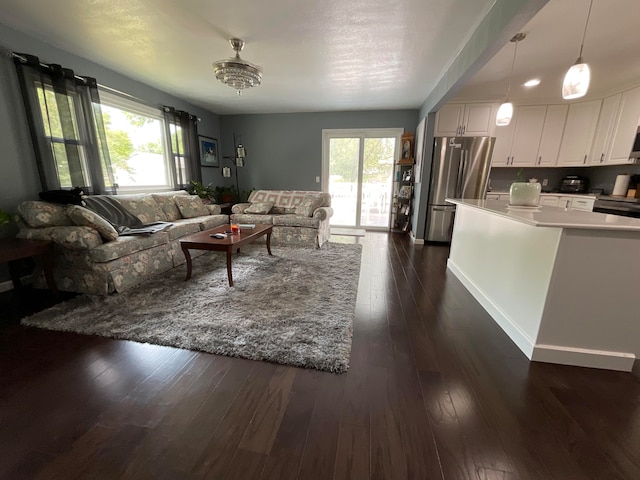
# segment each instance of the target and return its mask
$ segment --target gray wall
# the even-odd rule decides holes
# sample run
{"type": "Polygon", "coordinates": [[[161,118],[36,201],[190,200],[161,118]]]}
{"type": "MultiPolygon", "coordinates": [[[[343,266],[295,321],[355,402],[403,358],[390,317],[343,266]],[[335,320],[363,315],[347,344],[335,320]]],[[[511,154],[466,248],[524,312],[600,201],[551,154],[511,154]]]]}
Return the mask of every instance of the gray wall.
{"type": "MultiPolygon", "coordinates": [[[[1,47],[0,50],[0,143],[2,147],[0,183],[0,208],[12,212],[20,201],[37,198],[37,194],[41,189],[37,172],[19,87],[12,60],[1,47]]],[[[217,138],[220,133],[219,117],[214,113],[188,103],[173,96],[131,79],[81,57],[73,55],[25,34],[0,24],[0,46],[13,51],[36,55],[44,62],[57,63],[74,70],[77,74],[95,77],[100,84],[134,96],[150,105],[170,105],[199,116],[202,120],[198,127],[201,134],[217,138]]],[[[207,182],[208,173],[206,167],[203,171],[203,180],[207,182]]],[[[5,228],[0,235],[8,234],[5,228]]]]}
{"type": "MultiPolygon", "coordinates": [[[[221,116],[221,135],[223,155],[233,156],[233,132],[238,142],[244,145],[247,151],[244,168],[238,169],[240,189],[247,190],[252,188],[265,189],[321,190],[321,184],[316,182],[316,176],[321,176],[322,162],[322,129],[382,128],[403,128],[407,131],[415,132],[418,110],[396,110],[390,111],[329,112],[309,113],[234,115],[221,116]]],[[[236,183],[233,178],[226,183],[236,183]]]]}

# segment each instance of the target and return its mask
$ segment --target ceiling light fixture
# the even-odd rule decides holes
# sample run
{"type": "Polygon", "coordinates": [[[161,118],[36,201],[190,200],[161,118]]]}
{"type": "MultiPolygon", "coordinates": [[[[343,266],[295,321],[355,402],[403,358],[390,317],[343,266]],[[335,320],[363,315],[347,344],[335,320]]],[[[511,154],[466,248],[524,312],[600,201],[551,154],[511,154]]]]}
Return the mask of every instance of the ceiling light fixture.
{"type": "Polygon", "coordinates": [[[534,87],[540,84],[541,82],[541,80],[536,78],[537,79],[532,79],[528,81],[523,84],[526,87],[534,87]]]}
{"type": "Polygon", "coordinates": [[[217,80],[237,90],[238,95],[241,95],[241,91],[248,88],[260,86],[262,77],[262,68],[247,61],[240,58],[240,54],[245,44],[243,40],[236,38],[231,38],[229,42],[236,53],[236,57],[218,61],[213,63],[213,69],[217,80]]]}
{"type": "Polygon", "coordinates": [[[564,78],[562,89],[562,93],[563,99],[573,99],[582,97],[587,93],[590,82],[590,69],[588,65],[582,57],[584,42],[593,4],[593,0],[591,0],[585,25],[580,50],[579,56],[575,63],[567,72],[564,78]]]}
{"type": "Polygon", "coordinates": [[[511,40],[515,45],[514,53],[512,62],[511,71],[509,77],[508,86],[505,100],[499,108],[496,117],[496,126],[507,126],[510,124],[513,114],[513,104],[509,101],[511,82],[517,51],[518,43],[526,38],[526,34],[522,33],[517,33],[511,40]]]}

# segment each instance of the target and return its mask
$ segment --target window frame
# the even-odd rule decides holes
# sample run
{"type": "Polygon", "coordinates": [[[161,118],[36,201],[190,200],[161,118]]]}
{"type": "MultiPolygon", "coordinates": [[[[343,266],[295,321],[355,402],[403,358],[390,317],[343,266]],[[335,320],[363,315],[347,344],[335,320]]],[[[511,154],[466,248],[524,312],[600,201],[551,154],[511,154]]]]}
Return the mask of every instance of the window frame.
{"type": "Polygon", "coordinates": [[[116,185],[118,194],[124,194],[147,193],[171,191],[175,190],[175,186],[171,172],[171,157],[168,143],[169,139],[166,138],[165,120],[161,108],[157,107],[153,107],[136,100],[99,88],[101,107],[107,107],[114,108],[134,114],[151,118],[160,122],[160,130],[163,161],[165,169],[165,178],[167,183],[163,185],[137,186],[126,186],[116,185]]]}

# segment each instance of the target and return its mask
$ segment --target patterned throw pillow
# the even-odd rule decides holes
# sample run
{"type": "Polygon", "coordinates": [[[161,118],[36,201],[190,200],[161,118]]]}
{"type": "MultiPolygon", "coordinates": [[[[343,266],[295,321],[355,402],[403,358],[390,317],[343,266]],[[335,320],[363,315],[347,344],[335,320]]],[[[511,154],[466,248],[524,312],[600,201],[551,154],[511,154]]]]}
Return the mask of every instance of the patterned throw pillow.
{"type": "Polygon", "coordinates": [[[274,206],[274,202],[260,202],[256,203],[253,203],[245,209],[244,213],[255,214],[268,214],[274,206]]]}
{"type": "Polygon", "coordinates": [[[87,226],[96,230],[105,241],[109,241],[116,240],[119,236],[119,235],[115,228],[105,219],[101,216],[81,206],[72,205],[68,207],[67,213],[69,217],[77,226],[87,226]]]}
{"type": "Polygon", "coordinates": [[[67,214],[67,206],[41,201],[24,201],[18,207],[18,213],[30,227],[35,228],[58,226],[72,226],[73,223],[67,214]]]}
{"type": "Polygon", "coordinates": [[[305,195],[302,201],[295,209],[295,214],[297,215],[310,217],[313,216],[313,212],[323,204],[323,200],[321,196],[317,195],[305,195]]]}
{"type": "Polygon", "coordinates": [[[209,215],[209,211],[203,203],[200,197],[191,195],[187,196],[183,195],[175,195],[173,198],[183,218],[192,218],[209,215]]]}

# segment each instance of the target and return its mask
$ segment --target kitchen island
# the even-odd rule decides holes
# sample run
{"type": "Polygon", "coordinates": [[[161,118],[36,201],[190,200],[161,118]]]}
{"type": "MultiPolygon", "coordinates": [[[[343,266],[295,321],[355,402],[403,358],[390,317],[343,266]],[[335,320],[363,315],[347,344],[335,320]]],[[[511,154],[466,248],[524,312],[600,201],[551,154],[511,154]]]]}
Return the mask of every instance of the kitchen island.
{"type": "Polygon", "coordinates": [[[630,371],[636,357],[640,355],[640,219],[552,207],[509,207],[505,201],[446,199],[457,206],[448,267],[530,360],[554,363],[626,371],[630,371]]]}

